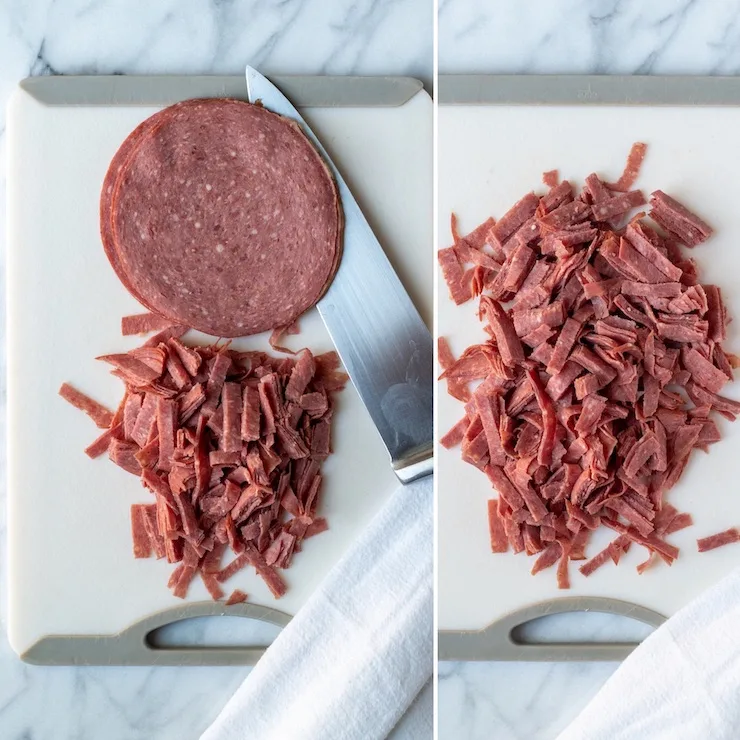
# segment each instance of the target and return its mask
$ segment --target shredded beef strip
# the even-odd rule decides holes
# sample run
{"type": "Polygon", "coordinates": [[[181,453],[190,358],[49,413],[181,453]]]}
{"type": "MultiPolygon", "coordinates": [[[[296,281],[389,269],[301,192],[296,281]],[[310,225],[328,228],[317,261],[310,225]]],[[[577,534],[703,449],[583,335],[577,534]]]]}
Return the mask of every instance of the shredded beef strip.
{"type": "Polygon", "coordinates": [[[238,589],[235,589],[228,598],[225,603],[227,606],[242,603],[246,601],[248,597],[246,593],[238,589]]]}
{"type": "Polygon", "coordinates": [[[623,172],[619,179],[616,183],[606,184],[609,189],[620,192],[628,191],[634,184],[638,178],[641,166],[647,150],[647,144],[640,142],[636,142],[632,146],[623,172]]]}
{"type": "Polygon", "coordinates": [[[725,531],[703,538],[697,540],[697,543],[699,552],[704,552],[733,543],[740,541],[740,531],[734,527],[725,531]]]}
{"type": "Polygon", "coordinates": [[[650,203],[651,207],[650,216],[672,236],[688,247],[694,247],[703,242],[712,235],[712,228],[705,222],[672,197],[659,190],[652,192],[650,203]]]}
{"type": "Polygon", "coordinates": [[[269,340],[269,344],[273,350],[287,354],[295,354],[292,350],[280,344],[284,336],[293,335],[298,334],[300,330],[298,321],[297,320],[290,325],[276,328],[271,334],[269,340]]]}
{"type": "Polygon", "coordinates": [[[173,326],[173,321],[156,314],[147,312],[147,313],[136,314],[122,317],[121,322],[121,332],[124,336],[150,333],[154,331],[160,331],[173,326]]]}
{"type": "Polygon", "coordinates": [[[543,184],[550,188],[555,188],[559,183],[559,174],[558,170],[551,170],[543,173],[542,178],[543,184]]]}
{"type": "MultiPolygon", "coordinates": [[[[331,451],[330,434],[334,393],[341,390],[348,380],[334,351],[316,356],[305,348],[294,358],[276,358],[260,352],[240,353],[223,346],[188,347],[170,332],[157,345],[149,341],[131,352],[101,357],[125,383],[125,394],[115,415],[65,382],[59,394],[106,430],[85,451],[92,459],[108,452],[109,459],[138,478],[153,497],[153,503],[138,503],[131,506],[132,549],[136,558],[156,557],[179,564],[168,581],[175,597],[184,598],[195,575],[199,574],[213,600],[224,597],[220,583],[250,564],[277,599],[288,589],[278,571],[287,568],[304,540],[328,529],[327,521],[317,515],[322,478],[320,467],[331,451]],[[236,557],[228,563],[221,562],[229,549],[236,557]]],[[[161,325],[147,315],[123,321],[128,330],[156,331],[161,325]]],[[[225,603],[243,603],[247,595],[236,589],[225,603]]]]}
{"type": "MultiPolygon", "coordinates": [[[[485,473],[499,497],[487,501],[491,552],[524,552],[537,557],[532,574],[557,565],[558,587],[569,587],[569,560],[583,560],[579,572],[587,577],[610,561],[616,563],[632,544],[646,548],[649,557],[637,567],[640,574],[660,560],[671,564],[680,552],[664,538],[693,524],[690,514],[679,512],[664,499],[683,473],[693,449],[707,450],[722,437],[714,413],[733,420],[740,414],[740,402],[721,394],[739,361],[722,347],[729,318],[718,286],[701,284],[695,264],[683,256],[679,244],[692,248],[711,236],[712,228],[675,199],[658,190],[650,196],[650,214],[658,229],[642,213],[630,218],[631,210],[646,203],[641,191],[632,189],[647,147],[635,143],[622,176],[612,184],[591,173],[578,197],[568,181],[559,182],[554,169],[542,177],[550,191],[541,197],[529,192],[496,222],[489,218],[473,232],[477,238],[455,252],[454,272],[446,249],[439,256],[453,299],[460,304],[477,296],[485,337],[455,359],[445,338],[438,339],[439,360],[450,394],[465,404],[464,416],[439,440],[445,449],[460,445],[463,459],[485,473]],[[586,550],[591,533],[604,525],[619,535],[607,548],[587,559],[586,550]],[[497,255],[498,267],[487,262],[485,282],[480,290],[468,265],[482,266],[476,253],[497,255]]],[[[740,530],[735,528],[698,540],[699,552],[740,541],[740,530]]],[[[455,217],[453,235],[456,246],[462,242],[455,217]]]]}
{"type": "Polygon", "coordinates": [[[68,383],[63,383],[59,390],[59,395],[75,407],[84,412],[91,418],[98,428],[105,429],[109,428],[113,419],[113,413],[109,409],[75,388],[68,383]]]}

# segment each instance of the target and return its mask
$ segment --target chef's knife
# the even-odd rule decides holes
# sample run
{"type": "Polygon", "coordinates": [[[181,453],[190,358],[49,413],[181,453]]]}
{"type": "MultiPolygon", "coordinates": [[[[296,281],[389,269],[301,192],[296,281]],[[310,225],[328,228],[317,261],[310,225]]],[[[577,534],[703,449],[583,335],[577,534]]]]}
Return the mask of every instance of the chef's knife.
{"type": "Polygon", "coordinates": [[[390,456],[393,469],[404,483],[431,473],[433,468],[433,365],[432,338],[342,177],[320,142],[288,99],[268,80],[249,65],[246,74],[249,100],[297,122],[325,159],[336,180],[344,214],[344,251],[336,277],[318,305],[319,311],[348,373],[381,436],[390,456]]]}

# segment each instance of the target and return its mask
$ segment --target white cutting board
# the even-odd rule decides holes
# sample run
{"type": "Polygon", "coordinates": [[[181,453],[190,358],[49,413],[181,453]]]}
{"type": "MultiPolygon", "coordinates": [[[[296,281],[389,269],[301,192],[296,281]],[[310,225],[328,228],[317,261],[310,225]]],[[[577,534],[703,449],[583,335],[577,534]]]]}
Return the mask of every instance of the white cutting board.
{"type": "MultiPolygon", "coordinates": [[[[647,141],[649,148],[637,186],[648,192],[659,188],[679,198],[716,228],[716,236],[692,252],[700,266],[701,281],[720,285],[731,315],[737,319],[728,329],[727,349],[740,352],[740,217],[737,163],[740,159],[740,107],[560,106],[503,105],[439,106],[439,248],[450,246],[449,212],[456,211],[464,234],[489,216],[499,217],[528,190],[543,191],[541,172],[555,168],[579,187],[593,170],[610,180],[619,177],[632,142],[647,141]]],[[[709,456],[695,451],[680,483],[666,496],[668,501],[694,517],[695,526],[667,538],[681,548],[681,556],[671,568],[659,563],[640,577],[634,567],[645,557],[645,549],[634,546],[618,567],[608,564],[586,579],[571,565],[571,591],[558,591],[554,569],[530,576],[534,559],[521,554],[491,554],[485,501],[496,495],[482,473],[460,459],[460,449],[438,449],[439,629],[445,631],[480,630],[516,611],[565,596],[605,597],[628,602],[669,616],[740,563],[740,545],[699,555],[695,539],[740,524],[740,424],[718,420],[724,439],[711,448],[709,456]]],[[[486,337],[476,316],[476,300],[456,308],[439,274],[438,332],[449,338],[454,355],[486,337]]],[[[440,436],[463,416],[462,404],[448,395],[443,381],[438,388],[438,420],[440,436]]],[[[593,555],[615,536],[609,529],[593,538],[586,555],[593,555]]],[[[726,388],[726,395],[740,400],[740,381],[726,388]]]]}
{"type": "MultiPolygon", "coordinates": [[[[163,106],[130,105],[44,106],[21,88],[13,96],[8,111],[9,505],[9,641],[21,656],[46,635],[111,635],[154,613],[182,604],[165,586],[172,566],[163,561],[133,559],[128,511],[131,503],[151,501],[137,479],[103,458],[91,462],[82,451],[99,434],[91,421],[56,395],[65,380],[115,409],[123,387],[94,356],[129,349],[143,340],[120,337],[120,316],[143,310],[120,283],[105,256],[98,234],[99,189],[109,162],[121,142],[137,124],[163,106]]],[[[427,324],[431,326],[432,300],[431,250],[432,236],[432,108],[429,96],[421,90],[401,107],[307,107],[304,115],[343,173],[427,324]]],[[[320,513],[329,520],[329,531],[308,541],[285,575],[289,592],[277,602],[250,568],[223,584],[226,591],[239,587],[248,593],[250,602],[294,615],[398,485],[383,444],[352,385],[339,395],[333,430],[334,453],[322,468],[325,476],[320,513]]],[[[295,349],[306,346],[319,353],[333,347],[316,309],[301,319],[301,334],[286,341],[295,349]]],[[[210,600],[198,578],[189,590],[188,602],[210,600]]],[[[269,350],[266,334],[238,342],[242,346],[269,350]]],[[[195,78],[189,97],[198,97],[202,78],[195,78]]],[[[188,89],[186,78],[173,78],[178,90],[188,89]]]]}

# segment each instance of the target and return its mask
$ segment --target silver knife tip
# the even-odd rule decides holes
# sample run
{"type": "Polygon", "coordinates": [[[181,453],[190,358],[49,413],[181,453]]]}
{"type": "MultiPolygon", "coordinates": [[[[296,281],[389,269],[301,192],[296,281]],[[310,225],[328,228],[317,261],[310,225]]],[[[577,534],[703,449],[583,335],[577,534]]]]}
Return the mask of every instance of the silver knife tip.
{"type": "Polygon", "coordinates": [[[254,103],[254,84],[258,79],[261,76],[257,70],[251,66],[247,64],[245,72],[248,96],[250,102],[254,103]]]}

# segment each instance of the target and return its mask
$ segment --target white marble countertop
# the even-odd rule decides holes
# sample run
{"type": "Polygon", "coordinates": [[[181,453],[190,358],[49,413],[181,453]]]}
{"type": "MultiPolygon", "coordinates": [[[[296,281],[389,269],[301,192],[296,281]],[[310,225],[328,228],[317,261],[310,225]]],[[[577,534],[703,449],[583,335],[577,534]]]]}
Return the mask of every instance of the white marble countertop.
{"type": "MultiPolygon", "coordinates": [[[[701,3],[690,0],[657,0],[648,4],[639,0],[601,0],[589,3],[573,1],[559,2],[503,0],[486,4],[473,0],[439,0],[439,73],[566,74],[647,74],[736,75],[740,73],[740,0],[711,0],[701,3]]],[[[552,740],[572,720],[616,669],[616,663],[441,663],[439,669],[439,739],[552,740]]],[[[595,614],[587,629],[580,630],[581,639],[639,639],[650,630],[595,614]]],[[[538,638],[553,640],[555,630],[541,624],[538,638]]],[[[556,635],[566,638],[561,620],[556,635]]]]}
{"type": "MultiPolygon", "coordinates": [[[[268,74],[329,74],[408,75],[418,77],[432,90],[432,12],[430,0],[395,0],[389,3],[366,0],[234,0],[227,2],[161,0],[157,2],[104,0],[94,3],[78,0],[3,0],[0,4],[0,234],[4,234],[5,184],[4,128],[6,99],[17,83],[26,76],[44,74],[152,74],[157,73],[242,74],[247,62],[268,74]]],[[[4,740],[137,740],[198,738],[249,671],[245,668],[49,668],[22,664],[8,646],[4,629],[0,629],[0,737],[4,740]]],[[[4,444],[0,446],[0,593],[5,614],[5,469],[4,444]]],[[[5,388],[3,382],[0,399],[0,423],[5,431],[5,388]]],[[[5,378],[5,349],[2,337],[0,361],[5,378]]],[[[189,629],[189,637],[202,631],[202,626],[189,629]]]]}

